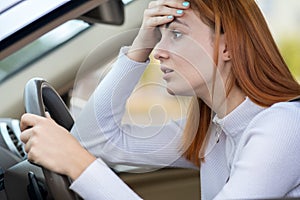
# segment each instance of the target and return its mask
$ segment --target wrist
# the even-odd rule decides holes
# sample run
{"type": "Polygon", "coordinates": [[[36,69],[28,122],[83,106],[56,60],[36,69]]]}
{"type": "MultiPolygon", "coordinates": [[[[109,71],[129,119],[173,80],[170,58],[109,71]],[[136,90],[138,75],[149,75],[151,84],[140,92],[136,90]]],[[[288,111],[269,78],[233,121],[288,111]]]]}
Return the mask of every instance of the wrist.
{"type": "Polygon", "coordinates": [[[91,163],[92,164],[96,159],[97,158],[84,149],[84,151],[79,154],[74,155],[74,159],[72,163],[72,165],[69,169],[67,173],[68,176],[73,180],[77,179],[88,167],[91,163]]]}
{"type": "Polygon", "coordinates": [[[154,28],[144,28],[142,27],[139,32],[137,36],[134,40],[127,54],[128,57],[133,60],[139,62],[144,62],[149,59],[149,57],[153,49],[156,44],[160,39],[160,37],[161,37],[159,32],[158,29],[154,28]]]}
{"type": "Polygon", "coordinates": [[[152,49],[139,49],[137,50],[133,48],[135,47],[130,47],[129,51],[126,54],[128,58],[134,61],[139,62],[145,62],[149,59],[149,55],[151,54],[152,49]]]}

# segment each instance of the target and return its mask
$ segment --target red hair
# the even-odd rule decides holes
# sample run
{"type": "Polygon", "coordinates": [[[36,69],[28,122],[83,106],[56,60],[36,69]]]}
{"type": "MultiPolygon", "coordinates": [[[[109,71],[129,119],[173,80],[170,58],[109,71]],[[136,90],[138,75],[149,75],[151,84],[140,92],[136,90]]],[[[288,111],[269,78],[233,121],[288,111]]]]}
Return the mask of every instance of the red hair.
{"type": "MultiPolygon", "coordinates": [[[[230,52],[232,65],[230,77],[227,81],[226,89],[228,94],[233,86],[237,85],[252,101],[261,106],[268,107],[275,103],[280,102],[287,101],[300,95],[300,85],[293,77],[281,55],[264,18],[259,8],[254,0],[191,0],[190,2],[193,10],[198,13],[201,20],[213,30],[214,34],[214,45],[215,43],[214,59],[217,65],[219,39],[221,34],[225,34],[227,47],[230,52]]],[[[191,104],[184,133],[184,147],[186,148],[185,155],[187,159],[199,166],[200,164],[199,153],[201,148],[205,148],[204,139],[209,132],[209,128],[211,123],[211,109],[200,99],[194,99],[191,104]]]]}

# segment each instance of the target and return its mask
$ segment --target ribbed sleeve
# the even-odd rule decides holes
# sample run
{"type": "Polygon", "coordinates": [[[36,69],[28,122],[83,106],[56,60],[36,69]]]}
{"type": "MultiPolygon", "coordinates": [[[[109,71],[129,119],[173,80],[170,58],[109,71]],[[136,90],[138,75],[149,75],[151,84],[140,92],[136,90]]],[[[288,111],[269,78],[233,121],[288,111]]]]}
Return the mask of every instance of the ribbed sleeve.
{"type": "Polygon", "coordinates": [[[120,199],[140,200],[141,198],[134,193],[118,176],[111,171],[101,159],[98,159],[93,162],[81,175],[71,186],[70,188],[78,193],[83,199],[88,200],[122,200],[120,199]]]}

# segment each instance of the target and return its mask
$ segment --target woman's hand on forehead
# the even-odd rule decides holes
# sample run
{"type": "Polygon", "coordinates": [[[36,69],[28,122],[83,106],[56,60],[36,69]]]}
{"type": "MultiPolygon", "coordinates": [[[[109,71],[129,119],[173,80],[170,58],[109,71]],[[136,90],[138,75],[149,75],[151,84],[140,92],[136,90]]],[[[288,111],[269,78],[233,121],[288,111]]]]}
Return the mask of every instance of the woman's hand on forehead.
{"type": "Polygon", "coordinates": [[[151,1],[149,4],[147,9],[145,9],[143,19],[142,25],[137,36],[134,41],[128,53],[127,52],[128,57],[136,61],[141,62],[147,60],[152,50],[156,44],[160,41],[161,35],[158,27],[167,24],[171,22],[176,18],[181,18],[184,14],[185,10],[189,9],[190,3],[186,1],[168,0],[159,0],[155,1],[151,1]]]}
{"type": "Polygon", "coordinates": [[[186,1],[163,0],[162,0],[156,0],[158,1],[153,1],[149,3],[148,9],[145,10],[144,17],[144,21],[143,25],[147,26],[156,27],[160,26],[160,25],[169,23],[175,18],[176,18],[180,17],[184,15],[184,11],[190,7],[190,3],[186,1]]]}

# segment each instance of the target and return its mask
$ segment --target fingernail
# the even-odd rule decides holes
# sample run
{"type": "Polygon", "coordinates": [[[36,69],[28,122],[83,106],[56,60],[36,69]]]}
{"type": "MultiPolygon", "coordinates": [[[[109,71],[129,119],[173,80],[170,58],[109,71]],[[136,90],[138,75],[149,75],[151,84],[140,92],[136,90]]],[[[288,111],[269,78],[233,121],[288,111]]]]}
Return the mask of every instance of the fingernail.
{"type": "Polygon", "coordinates": [[[188,7],[190,3],[186,1],[181,4],[185,7],[188,7]]]}
{"type": "Polygon", "coordinates": [[[183,10],[177,10],[176,13],[179,14],[183,14],[183,10]]]}
{"type": "Polygon", "coordinates": [[[172,19],[173,17],[174,16],[170,15],[166,17],[169,19],[172,19]]]}

